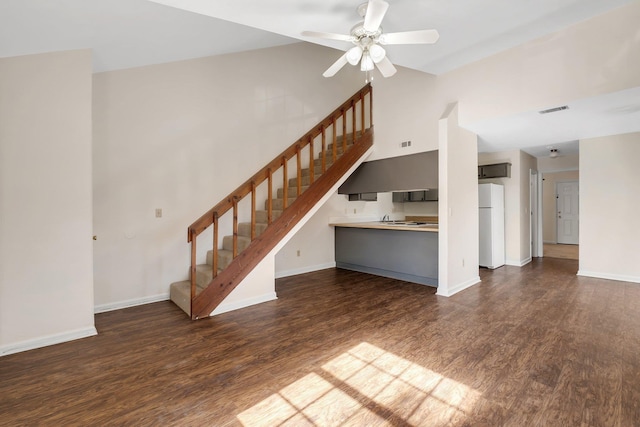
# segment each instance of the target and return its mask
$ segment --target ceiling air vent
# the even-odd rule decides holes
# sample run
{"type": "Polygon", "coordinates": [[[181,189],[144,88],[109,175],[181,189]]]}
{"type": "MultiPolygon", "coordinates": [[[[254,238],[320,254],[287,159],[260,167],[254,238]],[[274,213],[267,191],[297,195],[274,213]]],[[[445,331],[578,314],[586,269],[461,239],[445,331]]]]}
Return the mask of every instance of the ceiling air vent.
{"type": "Polygon", "coordinates": [[[569,109],[570,108],[566,105],[564,106],[563,106],[552,108],[545,110],[539,111],[539,114],[546,114],[560,111],[569,109]]]}

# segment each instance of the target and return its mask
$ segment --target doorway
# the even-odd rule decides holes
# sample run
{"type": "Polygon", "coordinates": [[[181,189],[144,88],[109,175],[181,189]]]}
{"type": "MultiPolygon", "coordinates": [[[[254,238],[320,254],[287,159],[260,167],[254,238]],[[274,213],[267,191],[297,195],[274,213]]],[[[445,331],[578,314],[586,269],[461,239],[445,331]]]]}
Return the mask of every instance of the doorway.
{"type": "Polygon", "coordinates": [[[562,181],[556,183],[556,209],[557,215],[556,219],[557,229],[557,244],[570,244],[577,245],[579,242],[579,188],[578,181],[562,181]]]}

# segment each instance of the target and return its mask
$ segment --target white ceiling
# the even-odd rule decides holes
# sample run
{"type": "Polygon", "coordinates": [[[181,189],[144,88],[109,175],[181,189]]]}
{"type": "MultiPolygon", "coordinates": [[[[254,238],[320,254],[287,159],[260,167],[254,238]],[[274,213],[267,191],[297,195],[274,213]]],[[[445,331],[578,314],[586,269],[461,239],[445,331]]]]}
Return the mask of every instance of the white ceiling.
{"type": "MultiPolygon", "coordinates": [[[[0,57],[5,57],[61,50],[89,48],[93,50],[95,72],[106,71],[287,44],[303,40],[299,33],[305,30],[345,33],[360,20],[355,10],[362,0],[5,0],[0,0],[0,57]]],[[[440,33],[440,40],[434,45],[387,46],[388,55],[394,64],[434,74],[442,73],[573,24],[635,0],[395,0],[388,0],[390,8],[383,22],[384,32],[392,32],[436,28],[440,33]]],[[[534,147],[545,147],[585,137],[588,127],[608,128],[614,133],[640,130],[638,91],[627,92],[582,102],[551,117],[541,116],[534,112],[478,124],[475,130],[481,138],[479,150],[488,151],[522,148],[533,154],[539,152],[534,147]],[[586,129],[582,134],[575,129],[586,129]]],[[[344,42],[303,39],[344,50],[351,46],[344,42]]]]}

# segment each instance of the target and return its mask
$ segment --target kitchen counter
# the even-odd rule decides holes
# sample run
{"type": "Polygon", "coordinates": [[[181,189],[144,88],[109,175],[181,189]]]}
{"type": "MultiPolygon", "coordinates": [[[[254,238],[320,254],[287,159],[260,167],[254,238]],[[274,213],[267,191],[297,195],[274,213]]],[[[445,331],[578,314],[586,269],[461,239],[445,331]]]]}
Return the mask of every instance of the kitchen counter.
{"type": "Polygon", "coordinates": [[[336,223],[330,224],[330,226],[341,227],[355,228],[378,229],[386,230],[407,231],[430,232],[438,232],[438,224],[432,224],[416,225],[412,224],[401,224],[390,222],[375,221],[371,222],[345,223],[336,223]]]}
{"type": "MultiPolygon", "coordinates": [[[[335,227],[335,245],[336,267],[344,269],[358,271],[430,286],[438,286],[438,231],[437,224],[433,223],[421,225],[413,224],[401,224],[377,221],[373,222],[330,224],[335,227]]],[[[409,218],[407,222],[413,221],[409,218]]]]}

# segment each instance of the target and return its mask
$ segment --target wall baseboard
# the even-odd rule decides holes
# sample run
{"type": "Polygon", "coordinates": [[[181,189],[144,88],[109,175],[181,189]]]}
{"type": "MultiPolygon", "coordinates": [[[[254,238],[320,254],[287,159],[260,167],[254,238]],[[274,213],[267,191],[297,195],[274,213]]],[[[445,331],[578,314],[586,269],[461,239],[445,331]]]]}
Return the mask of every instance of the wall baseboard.
{"type": "Polygon", "coordinates": [[[152,303],[156,302],[169,300],[169,295],[168,293],[162,294],[139,298],[128,300],[112,303],[97,305],[94,308],[94,313],[96,314],[116,310],[152,303]]]}
{"type": "Polygon", "coordinates": [[[218,306],[215,310],[210,313],[210,316],[214,316],[220,314],[244,308],[269,301],[276,300],[277,296],[275,292],[271,292],[269,293],[229,303],[223,303],[218,306]]]}
{"type": "Polygon", "coordinates": [[[448,292],[446,293],[441,292],[441,286],[435,294],[439,296],[449,297],[476,284],[481,282],[479,275],[473,278],[466,281],[450,287],[448,292]]]}
{"type": "Polygon", "coordinates": [[[505,263],[507,265],[511,266],[522,267],[525,265],[526,265],[532,261],[532,257],[528,257],[527,259],[521,260],[513,260],[507,259],[505,263]]]}
{"type": "Polygon", "coordinates": [[[56,334],[50,335],[3,346],[0,346],[0,356],[3,356],[26,351],[48,346],[62,343],[79,339],[97,335],[97,330],[93,327],[89,327],[56,334]]]}
{"type": "Polygon", "coordinates": [[[631,276],[615,274],[587,271],[583,270],[579,270],[577,273],[578,276],[590,277],[595,278],[611,280],[627,282],[636,283],[640,283],[640,277],[636,276],[631,276]]]}
{"type": "Polygon", "coordinates": [[[276,272],[275,277],[276,279],[281,278],[317,271],[336,267],[336,262],[331,262],[329,263],[319,264],[310,266],[306,266],[301,268],[296,269],[286,270],[276,272]]]}

